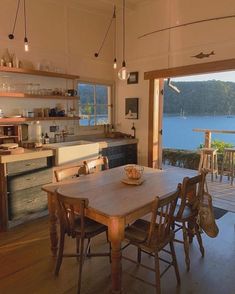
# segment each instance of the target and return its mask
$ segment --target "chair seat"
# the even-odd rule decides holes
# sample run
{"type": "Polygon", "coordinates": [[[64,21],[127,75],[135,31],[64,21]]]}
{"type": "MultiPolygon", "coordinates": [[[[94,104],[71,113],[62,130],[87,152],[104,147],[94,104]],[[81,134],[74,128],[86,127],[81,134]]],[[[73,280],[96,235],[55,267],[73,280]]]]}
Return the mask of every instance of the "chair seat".
{"type": "MultiPolygon", "coordinates": [[[[169,241],[174,239],[174,232],[172,231],[171,230],[169,235],[163,237],[163,241],[152,238],[151,243],[147,244],[148,233],[149,231],[150,222],[147,221],[142,219],[139,219],[131,225],[126,228],[125,231],[125,238],[133,244],[139,245],[142,249],[147,251],[152,252],[156,250],[160,250],[164,247],[169,243],[169,241]]],[[[158,229],[158,224],[156,224],[155,228],[158,229]]]]}
{"type": "MultiPolygon", "coordinates": [[[[90,238],[93,236],[106,231],[107,229],[107,227],[106,226],[99,223],[88,218],[85,218],[85,238],[90,238]]],[[[76,231],[79,235],[81,232],[81,220],[79,216],[75,221],[75,233],[76,231]]]]}
{"type": "Polygon", "coordinates": [[[177,204],[176,207],[175,211],[174,216],[175,221],[185,221],[191,218],[196,216],[198,212],[196,211],[198,210],[194,210],[194,212],[190,207],[186,206],[185,206],[182,214],[179,218],[177,215],[179,211],[180,207],[180,204],[177,204]]]}

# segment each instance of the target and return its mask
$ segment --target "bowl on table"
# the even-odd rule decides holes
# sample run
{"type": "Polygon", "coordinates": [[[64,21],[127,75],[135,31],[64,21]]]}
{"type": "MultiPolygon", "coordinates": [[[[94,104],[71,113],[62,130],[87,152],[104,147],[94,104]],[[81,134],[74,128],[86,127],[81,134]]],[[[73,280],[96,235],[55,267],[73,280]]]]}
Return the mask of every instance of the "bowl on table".
{"type": "Polygon", "coordinates": [[[132,164],[134,165],[129,165],[125,166],[124,170],[125,170],[126,175],[129,180],[136,180],[136,181],[141,179],[143,174],[144,168],[144,167],[137,165],[132,164]]]}

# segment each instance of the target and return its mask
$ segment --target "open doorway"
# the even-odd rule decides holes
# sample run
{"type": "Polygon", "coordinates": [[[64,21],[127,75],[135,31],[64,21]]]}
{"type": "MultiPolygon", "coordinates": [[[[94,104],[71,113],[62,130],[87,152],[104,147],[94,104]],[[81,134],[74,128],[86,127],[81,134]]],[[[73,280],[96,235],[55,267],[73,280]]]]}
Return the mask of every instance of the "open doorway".
{"type": "Polygon", "coordinates": [[[156,112],[156,106],[158,109],[158,121],[160,122],[162,119],[163,112],[161,112],[161,107],[158,107],[159,105],[158,101],[162,101],[163,92],[160,86],[159,88],[154,87],[157,80],[161,84],[163,84],[162,80],[170,77],[173,78],[192,75],[197,75],[201,74],[218,72],[229,71],[235,71],[235,59],[229,59],[227,60],[223,60],[212,62],[196,64],[178,67],[165,69],[156,70],[145,72],[144,77],[145,80],[149,80],[149,114],[148,137],[148,166],[154,166],[157,161],[157,166],[155,167],[161,168],[161,160],[160,160],[162,145],[161,146],[162,138],[161,140],[162,134],[161,123],[156,124],[154,117],[154,112],[156,112]]]}

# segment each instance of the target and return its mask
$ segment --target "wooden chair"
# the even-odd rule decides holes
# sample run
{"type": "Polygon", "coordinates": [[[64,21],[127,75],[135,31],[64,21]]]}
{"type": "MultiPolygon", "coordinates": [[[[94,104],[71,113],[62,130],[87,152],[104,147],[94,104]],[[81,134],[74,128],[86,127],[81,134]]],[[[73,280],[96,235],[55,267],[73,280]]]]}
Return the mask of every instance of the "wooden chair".
{"type": "Polygon", "coordinates": [[[89,253],[90,239],[95,236],[106,231],[107,233],[107,227],[103,225],[85,217],[85,210],[88,206],[89,202],[87,198],[72,198],[67,196],[60,193],[58,188],[57,193],[60,228],[60,235],[59,250],[55,270],[55,275],[58,275],[62,262],[63,257],[77,257],[79,262],[78,289],[77,293],[80,293],[81,287],[82,267],[86,256],[92,257],[93,256],[110,256],[110,252],[108,253],[97,253],[93,254],[89,253]],[[76,238],[77,248],[77,252],[73,254],[64,254],[64,241],[66,235],[72,238],[76,238]],[[85,239],[87,239],[87,243],[84,251],[85,239]]]}
{"type": "Polygon", "coordinates": [[[144,281],[149,284],[156,287],[156,293],[161,294],[160,278],[172,265],[175,271],[176,277],[178,284],[180,284],[180,278],[174,246],[173,242],[174,238],[174,233],[171,228],[173,221],[173,217],[177,201],[179,194],[179,189],[161,198],[156,197],[153,203],[152,207],[151,220],[150,222],[143,219],[139,219],[131,225],[126,228],[125,233],[125,239],[129,242],[127,246],[132,245],[136,246],[138,249],[138,262],[126,257],[122,257],[128,260],[155,272],[155,278],[156,284],[154,284],[144,281]],[[151,268],[142,264],[141,263],[141,253],[142,251],[154,256],[155,260],[155,269],[151,268]],[[171,261],[164,259],[159,257],[159,251],[163,251],[171,255],[171,261]],[[166,269],[160,274],[160,267],[159,260],[166,262],[168,265],[166,269]],[[169,244],[170,246],[170,251],[164,248],[169,244]]]}
{"type": "Polygon", "coordinates": [[[89,174],[97,172],[104,170],[108,170],[109,169],[108,158],[104,156],[100,157],[97,157],[99,158],[89,161],[84,161],[84,165],[86,169],[86,173],[89,174]]]}
{"type": "Polygon", "coordinates": [[[199,201],[204,191],[205,180],[207,171],[203,170],[201,174],[191,178],[187,177],[184,178],[182,184],[180,184],[181,188],[180,199],[179,203],[177,205],[174,215],[174,224],[176,228],[175,233],[182,229],[183,235],[183,240],[174,239],[176,240],[174,241],[184,244],[185,258],[186,265],[188,272],[190,268],[189,247],[189,242],[192,243],[194,235],[196,235],[199,245],[202,257],[204,257],[204,249],[200,232],[199,226],[197,222],[199,201]]]}
{"type": "Polygon", "coordinates": [[[213,148],[201,148],[200,151],[200,158],[199,167],[198,169],[200,173],[203,169],[207,169],[207,171],[211,173],[211,181],[215,180],[214,179],[214,175],[215,175],[217,179],[218,173],[218,168],[217,153],[217,149],[213,148]]]}
{"type": "Polygon", "coordinates": [[[222,182],[223,175],[227,175],[228,179],[231,183],[231,185],[233,185],[235,173],[234,166],[234,162],[235,148],[225,148],[223,154],[223,160],[221,169],[220,182],[222,182]]]}
{"type": "Polygon", "coordinates": [[[85,175],[86,173],[86,169],[84,165],[74,165],[76,166],[67,167],[57,170],[54,171],[55,177],[57,182],[78,177],[81,175],[85,175]]]}

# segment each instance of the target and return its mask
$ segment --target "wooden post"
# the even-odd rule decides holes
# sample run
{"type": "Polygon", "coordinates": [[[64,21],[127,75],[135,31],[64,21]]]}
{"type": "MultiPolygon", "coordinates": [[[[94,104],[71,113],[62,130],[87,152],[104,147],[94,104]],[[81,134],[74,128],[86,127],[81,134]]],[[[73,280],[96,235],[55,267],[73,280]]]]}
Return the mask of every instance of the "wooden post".
{"type": "Polygon", "coordinates": [[[205,131],[205,141],[204,142],[205,148],[211,148],[211,131],[205,131]]]}

